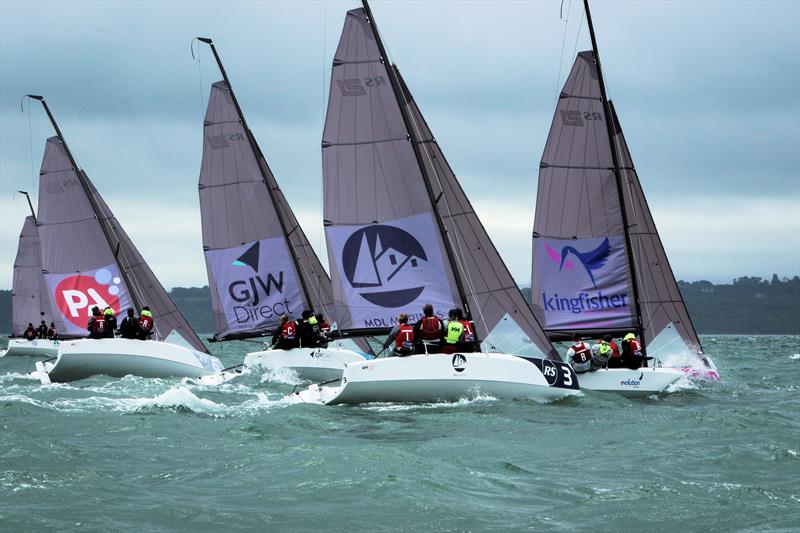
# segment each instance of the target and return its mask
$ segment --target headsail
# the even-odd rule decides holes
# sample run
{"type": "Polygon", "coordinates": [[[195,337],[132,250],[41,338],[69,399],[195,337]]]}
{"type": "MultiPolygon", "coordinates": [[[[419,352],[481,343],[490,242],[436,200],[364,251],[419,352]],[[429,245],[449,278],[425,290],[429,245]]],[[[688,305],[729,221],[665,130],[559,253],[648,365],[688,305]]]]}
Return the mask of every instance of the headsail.
{"type": "MultiPolygon", "coordinates": [[[[53,321],[47,292],[42,274],[42,269],[40,243],[36,222],[34,216],[27,216],[25,220],[19,239],[18,249],[13,268],[12,303],[12,335],[21,336],[27,327],[28,323],[33,323],[36,328],[41,320],[45,320],[48,325],[53,321]]],[[[63,324],[57,322],[57,331],[63,331],[63,324]]]]}
{"type": "Polygon", "coordinates": [[[554,357],[554,352],[469,203],[397,70],[390,70],[375,25],[366,9],[349,10],[333,64],[330,94],[323,139],[324,209],[329,257],[334,288],[334,301],[344,329],[360,332],[379,332],[393,325],[399,311],[408,312],[413,321],[424,303],[431,303],[442,314],[452,307],[464,307],[476,322],[479,337],[484,338],[507,313],[523,329],[543,353],[554,357]]]}
{"type": "Polygon", "coordinates": [[[42,266],[53,313],[64,320],[66,334],[79,335],[86,333],[86,325],[92,306],[111,306],[118,315],[129,307],[149,306],[154,316],[157,335],[163,340],[174,330],[197,350],[209,353],[180,313],[139,253],[85,173],[76,166],[43,99],[42,101],[60,136],[48,138],[41,169],[38,219],[42,254],[42,266]]]}

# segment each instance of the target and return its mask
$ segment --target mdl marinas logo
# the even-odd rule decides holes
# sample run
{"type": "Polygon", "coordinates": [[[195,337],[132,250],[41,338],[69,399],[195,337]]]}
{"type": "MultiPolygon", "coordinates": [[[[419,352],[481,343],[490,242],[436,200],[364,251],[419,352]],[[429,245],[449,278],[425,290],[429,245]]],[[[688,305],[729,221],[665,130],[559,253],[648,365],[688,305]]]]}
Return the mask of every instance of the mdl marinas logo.
{"type": "Polygon", "coordinates": [[[53,297],[53,302],[67,322],[67,326],[70,332],[84,331],[91,313],[91,308],[97,306],[102,310],[107,307],[111,307],[116,314],[131,305],[129,297],[116,265],[110,265],[99,269],[81,272],[74,274],[48,274],[44,276],[53,297]]]}
{"type": "Polygon", "coordinates": [[[418,285],[420,279],[415,279],[415,270],[419,268],[422,262],[427,262],[427,256],[421,244],[409,233],[399,228],[386,225],[375,225],[362,228],[353,233],[346,241],[342,253],[342,261],[345,275],[352,288],[382,289],[378,291],[358,293],[366,300],[381,307],[396,308],[412,303],[426,287],[418,285]]]}

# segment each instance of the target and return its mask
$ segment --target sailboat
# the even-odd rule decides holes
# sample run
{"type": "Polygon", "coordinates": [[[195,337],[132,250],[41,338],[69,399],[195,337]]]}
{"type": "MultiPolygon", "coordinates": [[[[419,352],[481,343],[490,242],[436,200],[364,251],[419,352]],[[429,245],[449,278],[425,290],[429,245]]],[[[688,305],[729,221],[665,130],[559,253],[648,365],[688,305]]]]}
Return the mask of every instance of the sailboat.
{"type": "MultiPolygon", "coordinates": [[[[33,321],[38,318],[48,324],[55,321],[49,319],[51,310],[48,295],[42,274],[40,245],[35,213],[27,193],[20,191],[27,196],[32,215],[26,217],[19,239],[17,253],[14,264],[12,287],[12,335],[6,349],[0,352],[0,356],[39,356],[48,357],[56,355],[58,350],[58,341],[47,339],[26,340],[23,335],[28,323],[33,323],[35,328],[39,324],[33,321]]],[[[57,323],[56,330],[61,330],[63,325],[57,323]]]]}
{"type": "Polygon", "coordinates": [[[221,361],[211,355],[186,321],[152,272],[86,174],[77,164],[44,98],[36,95],[27,96],[41,102],[56,132],[47,142],[41,167],[38,217],[42,270],[53,315],[64,323],[63,335],[85,335],[91,307],[111,307],[117,316],[131,307],[139,310],[149,305],[155,322],[154,339],[146,341],[120,338],[61,340],[55,360],[36,362],[37,375],[44,383],[72,381],[98,374],[120,377],[130,374],[147,377],[198,377],[222,371],[221,361]]]}
{"type": "MultiPolygon", "coordinates": [[[[270,337],[279,324],[283,314],[291,319],[299,319],[306,308],[321,313],[331,321],[331,282],[290,207],[246,121],[214,43],[209,38],[197,38],[211,47],[223,79],[212,84],[204,126],[203,155],[199,184],[204,252],[217,332],[212,341],[270,337]]],[[[294,371],[301,379],[322,381],[341,377],[345,363],[367,361],[370,349],[366,341],[359,340],[360,351],[334,346],[301,347],[289,350],[267,348],[246,355],[243,367],[248,368],[256,365],[272,369],[285,368],[294,371]]]]}
{"type": "Polygon", "coordinates": [[[514,322],[530,340],[537,357],[522,357],[493,352],[409,355],[348,364],[339,385],[315,384],[293,395],[294,401],[333,404],[349,403],[454,401],[477,394],[551,401],[579,394],[578,380],[572,368],[560,360],[488,236],[441,151],[396,66],[390,64],[368,2],[348,12],[335,56],[323,140],[324,218],[335,309],[341,331],[346,336],[387,334],[401,312],[408,312],[411,322],[420,317],[423,304],[430,303],[439,311],[460,307],[475,324],[477,336],[483,342],[498,323],[514,322]]]}
{"type": "Polygon", "coordinates": [[[541,161],[533,235],[532,304],[552,341],[568,340],[574,332],[586,338],[599,338],[606,334],[621,337],[632,332],[641,340],[646,354],[654,358],[648,367],[637,369],[604,369],[579,375],[582,388],[636,395],[661,392],[686,373],[718,379],[713,363],[704,352],[676,282],[645,197],[612,102],[607,97],[588,0],[584,4],[593,50],[579,52],[559,97],[554,117],[541,161]]]}

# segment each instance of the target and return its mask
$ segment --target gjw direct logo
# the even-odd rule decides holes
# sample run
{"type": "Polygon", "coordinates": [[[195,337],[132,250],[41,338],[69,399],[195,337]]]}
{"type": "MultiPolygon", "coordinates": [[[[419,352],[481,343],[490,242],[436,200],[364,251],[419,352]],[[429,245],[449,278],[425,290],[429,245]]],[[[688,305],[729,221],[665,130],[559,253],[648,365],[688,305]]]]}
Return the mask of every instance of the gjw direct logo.
{"type": "Polygon", "coordinates": [[[424,290],[425,286],[418,286],[413,274],[428,258],[425,251],[417,239],[407,232],[399,228],[386,225],[374,225],[359,229],[350,236],[345,243],[342,253],[342,261],[344,273],[351,286],[356,289],[367,289],[359,292],[361,297],[378,306],[388,308],[402,307],[414,301],[424,290]],[[382,289],[377,291],[371,289],[382,289]]]}
{"type": "Polygon", "coordinates": [[[289,302],[286,298],[272,305],[263,305],[262,300],[283,292],[284,280],[284,270],[279,271],[276,278],[271,272],[265,275],[259,274],[260,250],[261,241],[256,241],[243,253],[231,262],[231,266],[252,271],[254,275],[250,275],[243,279],[236,279],[228,284],[228,293],[233,300],[240,305],[232,306],[237,322],[241,324],[251,321],[258,321],[271,318],[275,315],[279,315],[289,312],[289,302]]]}
{"type": "Polygon", "coordinates": [[[104,268],[96,271],[93,276],[79,274],[62,279],[56,286],[54,294],[56,305],[67,320],[76,326],[82,328],[86,327],[86,322],[91,313],[91,308],[96,306],[102,309],[110,307],[118,314],[120,310],[120,299],[123,295],[121,289],[121,279],[113,274],[110,270],[104,268]]]}

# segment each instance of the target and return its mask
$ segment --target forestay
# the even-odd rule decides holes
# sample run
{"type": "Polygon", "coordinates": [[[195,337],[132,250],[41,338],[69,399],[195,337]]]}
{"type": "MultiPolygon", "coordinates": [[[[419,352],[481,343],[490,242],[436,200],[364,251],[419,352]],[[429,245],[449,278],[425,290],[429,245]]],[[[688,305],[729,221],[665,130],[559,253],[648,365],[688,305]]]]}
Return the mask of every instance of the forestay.
{"type": "Polygon", "coordinates": [[[334,290],[334,302],[343,329],[364,332],[383,332],[394,324],[399,311],[408,312],[412,320],[418,319],[423,304],[432,303],[442,316],[451,307],[465,307],[476,323],[479,337],[484,338],[507,313],[546,355],[556,356],[464,194],[409,93],[396,72],[388,72],[377,39],[379,35],[363,9],[349,10],[333,64],[330,93],[323,139],[324,210],[329,258],[334,290]]]}
{"type": "Polygon", "coordinates": [[[59,137],[51,137],[47,142],[40,174],[40,187],[38,216],[42,255],[42,265],[53,314],[63,320],[65,334],[85,335],[87,322],[93,306],[113,308],[118,317],[130,307],[149,306],[154,316],[157,336],[163,339],[174,330],[196,349],[208,353],[205,347],[180,313],[139,253],[89,179],[83,171],[73,168],[67,149],[59,137]]]}

